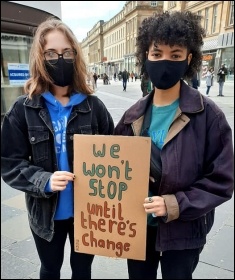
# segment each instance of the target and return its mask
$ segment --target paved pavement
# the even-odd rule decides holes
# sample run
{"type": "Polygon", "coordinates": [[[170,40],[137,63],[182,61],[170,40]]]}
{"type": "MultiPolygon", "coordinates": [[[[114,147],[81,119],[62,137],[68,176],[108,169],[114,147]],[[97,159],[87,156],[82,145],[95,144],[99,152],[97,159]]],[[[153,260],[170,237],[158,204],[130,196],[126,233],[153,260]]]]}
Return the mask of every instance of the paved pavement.
{"type": "MultiPolygon", "coordinates": [[[[27,215],[24,199],[24,194],[9,187],[1,179],[1,279],[38,279],[39,271],[39,261],[36,250],[28,224],[27,215]]],[[[194,275],[194,279],[234,279],[234,200],[232,199],[216,209],[216,217],[214,226],[208,236],[207,243],[201,255],[200,261],[194,275]]],[[[103,85],[101,80],[98,80],[98,89],[95,94],[105,103],[112,115],[116,124],[126,109],[130,107],[142,94],[140,90],[140,81],[127,83],[127,91],[123,93],[121,82],[111,80],[111,85],[103,85]]],[[[128,279],[126,263],[125,259],[118,259],[99,256],[96,256],[93,263],[92,276],[93,279],[128,279]]],[[[210,96],[223,110],[232,128],[234,128],[234,81],[227,81],[224,86],[224,97],[217,97],[218,91],[218,83],[211,88],[210,96]]],[[[61,274],[61,279],[67,279],[71,278],[69,263],[69,247],[66,243],[65,259],[61,274]]],[[[202,81],[200,91],[204,94],[206,91],[205,81],[202,81]]],[[[157,277],[161,279],[160,270],[157,277]]]]}

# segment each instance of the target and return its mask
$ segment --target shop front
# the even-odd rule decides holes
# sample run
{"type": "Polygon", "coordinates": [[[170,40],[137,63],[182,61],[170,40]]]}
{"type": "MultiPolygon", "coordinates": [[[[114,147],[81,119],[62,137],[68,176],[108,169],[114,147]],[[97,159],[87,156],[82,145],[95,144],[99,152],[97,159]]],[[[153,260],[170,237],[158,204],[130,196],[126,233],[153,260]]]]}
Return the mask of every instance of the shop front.
{"type": "Polygon", "coordinates": [[[216,57],[217,61],[216,66],[217,66],[215,70],[218,70],[222,64],[224,64],[228,71],[227,79],[230,80],[234,80],[234,32],[228,32],[226,33],[220,34],[218,37],[218,44],[217,48],[218,48],[216,57]]]}
{"type": "Polygon", "coordinates": [[[13,103],[19,95],[23,94],[23,87],[25,82],[29,77],[29,52],[31,47],[32,41],[32,37],[22,35],[6,33],[1,33],[1,115],[4,115],[9,108],[13,103]]]}
{"type": "MultiPolygon", "coordinates": [[[[37,2],[37,9],[30,6],[22,5],[22,0],[19,5],[15,2],[7,1],[1,1],[1,119],[16,99],[16,98],[24,93],[23,89],[25,82],[29,77],[29,53],[31,48],[34,30],[40,23],[50,16],[54,16],[58,18],[61,12],[61,7],[60,0],[52,3],[48,3],[48,7],[42,5],[40,9],[40,2],[37,2]],[[45,10],[54,10],[57,15],[49,13],[45,10]]],[[[25,3],[29,3],[29,1],[24,1],[25,3]]]]}
{"type": "Polygon", "coordinates": [[[211,67],[215,68],[214,67],[215,64],[216,50],[212,50],[208,52],[203,54],[202,59],[202,65],[201,78],[204,79],[206,77],[207,69],[211,67]]]}
{"type": "Polygon", "coordinates": [[[221,60],[221,64],[225,64],[225,68],[226,67],[228,71],[227,72],[227,79],[230,80],[234,80],[234,47],[228,47],[222,50],[221,60]]]}

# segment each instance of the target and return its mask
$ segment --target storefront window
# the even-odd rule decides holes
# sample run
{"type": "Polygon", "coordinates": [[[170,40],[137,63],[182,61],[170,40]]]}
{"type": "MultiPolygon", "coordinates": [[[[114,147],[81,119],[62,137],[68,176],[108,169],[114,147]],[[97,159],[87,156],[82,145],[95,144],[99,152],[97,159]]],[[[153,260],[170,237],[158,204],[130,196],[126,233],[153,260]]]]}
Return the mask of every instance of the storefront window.
{"type": "Polygon", "coordinates": [[[25,82],[29,77],[29,53],[32,43],[32,37],[20,35],[1,33],[1,116],[3,116],[13,103],[17,97],[23,94],[23,86],[25,82]]]}
{"type": "Polygon", "coordinates": [[[215,60],[216,52],[210,51],[212,52],[205,53],[203,54],[202,59],[202,65],[201,74],[201,78],[204,79],[206,78],[206,75],[208,68],[213,67],[214,69],[215,65],[214,67],[215,63],[215,60]]]}
{"type": "Polygon", "coordinates": [[[222,62],[220,63],[225,64],[225,65],[228,70],[228,79],[229,79],[233,80],[234,78],[234,48],[232,47],[228,48],[227,48],[223,50],[222,55],[222,62]]]}

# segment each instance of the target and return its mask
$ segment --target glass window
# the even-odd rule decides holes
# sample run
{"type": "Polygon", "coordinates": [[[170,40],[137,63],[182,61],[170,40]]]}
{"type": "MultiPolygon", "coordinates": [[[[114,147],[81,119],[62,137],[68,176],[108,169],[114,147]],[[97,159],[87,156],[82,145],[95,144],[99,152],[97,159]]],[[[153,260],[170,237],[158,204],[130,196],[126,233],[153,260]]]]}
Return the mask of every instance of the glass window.
{"type": "Polygon", "coordinates": [[[213,8],[212,25],[212,33],[215,33],[216,32],[216,28],[217,16],[217,5],[214,5],[213,8]]]}
{"type": "Polygon", "coordinates": [[[224,63],[228,70],[228,77],[230,80],[234,80],[234,48],[232,47],[228,48],[223,49],[222,54],[222,58],[221,63],[224,63]]]}
{"type": "Polygon", "coordinates": [[[168,1],[168,8],[172,8],[176,6],[176,1],[168,1]]]}
{"type": "Polygon", "coordinates": [[[202,23],[202,18],[203,18],[202,15],[202,11],[200,10],[196,12],[198,13],[197,14],[201,19],[200,19],[202,23]]]}
{"type": "Polygon", "coordinates": [[[17,97],[23,94],[23,86],[25,82],[29,77],[29,53],[32,43],[32,37],[20,35],[4,33],[1,33],[1,116],[3,116],[13,103],[17,97]]]}
{"type": "Polygon", "coordinates": [[[230,1],[230,12],[229,21],[229,25],[233,25],[234,23],[234,1],[230,1]]]}
{"type": "Polygon", "coordinates": [[[209,16],[209,8],[206,8],[205,11],[205,26],[204,27],[206,34],[208,34],[208,30],[209,16]]]}

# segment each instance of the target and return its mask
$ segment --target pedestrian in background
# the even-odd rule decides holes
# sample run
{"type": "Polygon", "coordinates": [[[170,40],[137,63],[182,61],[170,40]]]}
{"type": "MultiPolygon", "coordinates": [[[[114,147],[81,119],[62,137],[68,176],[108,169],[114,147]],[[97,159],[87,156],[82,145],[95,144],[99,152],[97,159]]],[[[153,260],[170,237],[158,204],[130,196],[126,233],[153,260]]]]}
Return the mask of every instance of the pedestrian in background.
{"type": "Polygon", "coordinates": [[[110,84],[109,78],[107,74],[105,73],[104,72],[103,79],[103,84],[106,85],[110,84]]]}
{"type": "Polygon", "coordinates": [[[119,81],[121,81],[122,77],[122,71],[119,71],[118,76],[119,81]]]}
{"type": "Polygon", "coordinates": [[[134,76],[134,72],[132,71],[130,75],[131,79],[132,83],[133,82],[134,76]]]}
{"type": "Polygon", "coordinates": [[[127,80],[129,83],[130,74],[129,70],[127,73],[127,80]]]}
{"type": "Polygon", "coordinates": [[[94,84],[94,89],[97,89],[97,81],[98,77],[96,73],[93,74],[94,84]]]}
{"type": "Polygon", "coordinates": [[[126,91],[127,86],[127,82],[129,75],[128,77],[128,73],[125,68],[124,71],[122,73],[123,89],[123,91],[126,91]]]}
{"type": "Polygon", "coordinates": [[[217,75],[217,81],[219,84],[219,92],[218,96],[224,96],[223,93],[223,88],[225,81],[225,76],[228,74],[227,69],[225,66],[225,64],[223,64],[222,63],[221,68],[219,68],[217,75]]]}
{"type": "Polygon", "coordinates": [[[212,85],[213,87],[213,83],[214,71],[212,67],[210,67],[207,72],[206,75],[206,84],[207,88],[206,95],[209,96],[209,92],[212,85]]]}
{"type": "Polygon", "coordinates": [[[141,86],[142,95],[143,97],[149,94],[152,90],[152,83],[147,73],[145,72],[147,71],[142,71],[141,79],[141,83],[140,88],[141,86]]]}
{"type": "Polygon", "coordinates": [[[193,76],[191,80],[190,86],[191,86],[196,89],[198,89],[199,85],[200,87],[199,74],[196,72],[193,76]]]}
{"type": "Polygon", "coordinates": [[[13,188],[25,192],[29,223],[41,263],[39,279],[60,279],[60,271],[63,263],[65,244],[68,236],[71,248],[70,255],[70,263],[72,271],[71,279],[91,279],[91,268],[94,256],[90,254],[78,253],[74,251],[74,194],[73,190],[75,177],[73,170],[73,134],[101,134],[106,135],[113,134],[114,125],[111,116],[102,101],[95,96],[86,81],[87,76],[85,64],[80,46],[74,34],[62,21],[51,18],[39,25],[34,37],[30,53],[30,78],[25,85],[25,95],[20,96],[5,115],[3,120],[1,137],[1,174],[4,181],[13,188]]]}
{"type": "Polygon", "coordinates": [[[150,169],[149,196],[143,199],[143,206],[148,218],[146,248],[146,261],[127,259],[129,279],[156,279],[160,261],[161,264],[162,279],[191,279],[194,271],[199,261],[199,257],[206,242],[206,238],[212,227],[214,220],[215,208],[228,200],[232,198],[234,181],[233,160],[233,148],[232,131],[223,112],[214,102],[186,84],[183,80],[192,78],[194,74],[198,72],[202,63],[202,49],[205,32],[200,23],[201,17],[190,12],[167,12],[144,19],[140,27],[136,41],[137,51],[137,58],[141,65],[145,65],[148,74],[154,86],[154,90],[145,97],[140,99],[125,112],[115,129],[115,135],[151,137],[152,143],[150,169]]]}
{"type": "Polygon", "coordinates": [[[135,82],[137,80],[138,76],[138,74],[137,73],[133,74],[135,75],[135,82]]]}

